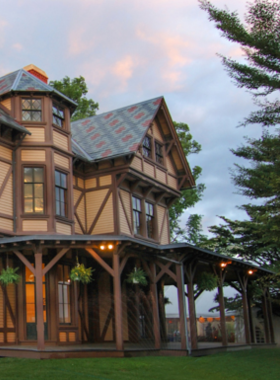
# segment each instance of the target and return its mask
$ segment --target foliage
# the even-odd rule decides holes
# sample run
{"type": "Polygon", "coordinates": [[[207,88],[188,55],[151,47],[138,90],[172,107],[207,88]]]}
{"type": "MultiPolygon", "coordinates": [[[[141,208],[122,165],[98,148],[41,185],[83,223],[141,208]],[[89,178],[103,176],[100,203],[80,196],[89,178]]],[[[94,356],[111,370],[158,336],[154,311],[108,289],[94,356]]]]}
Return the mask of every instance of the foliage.
{"type": "Polygon", "coordinates": [[[7,267],[6,270],[3,268],[0,275],[0,281],[2,285],[6,286],[10,284],[18,284],[20,280],[20,275],[17,274],[16,272],[17,272],[19,268],[18,267],[16,268],[7,267]]]}
{"type": "Polygon", "coordinates": [[[71,99],[75,101],[78,105],[74,113],[72,114],[71,121],[73,121],[89,117],[95,115],[97,110],[98,110],[99,104],[95,102],[91,99],[86,99],[86,94],[88,93],[88,89],[84,77],[80,76],[71,80],[67,75],[66,77],[59,81],[57,80],[50,82],[50,85],[71,99]]]}
{"type": "Polygon", "coordinates": [[[71,269],[70,275],[70,279],[73,281],[78,281],[84,284],[88,284],[89,283],[93,280],[92,277],[92,273],[95,271],[91,267],[87,268],[82,264],[77,263],[75,267],[71,269]]]}
{"type": "MultiPolygon", "coordinates": [[[[171,236],[173,241],[177,241],[185,238],[186,234],[186,230],[180,227],[180,218],[184,211],[189,208],[194,206],[202,198],[202,194],[205,189],[205,184],[198,184],[195,188],[183,190],[181,196],[171,207],[169,211],[170,228],[171,236]]],[[[198,142],[194,140],[190,132],[189,126],[185,123],[181,123],[173,122],[176,132],[178,136],[183,149],[184,153],[186,157],[192,154],[198,154],[201,150],[201,146],[198,142]]],[[[200,166],[196,166],[191,170],[196,182],[201,174],[202,170],[200,166]]]]}
{"type": "Polygon", "coordinates": [[[137,268],[135,267],[133,271],[126,276],[128,277],[126,280],[128,283],[137,284],[145,286],[149,283],[148,282],[146,278],[147,276],[146,272],[141,268],[137,268]]]}
{"type": "Polygon", "coordinates": [[[207,272],[200,272],[196,280],[196,286],[198,291],[204,290],[209,291],[211,291],[217,288],[218,282],[218,277],[215,275],[211,273],[207,272]]]}

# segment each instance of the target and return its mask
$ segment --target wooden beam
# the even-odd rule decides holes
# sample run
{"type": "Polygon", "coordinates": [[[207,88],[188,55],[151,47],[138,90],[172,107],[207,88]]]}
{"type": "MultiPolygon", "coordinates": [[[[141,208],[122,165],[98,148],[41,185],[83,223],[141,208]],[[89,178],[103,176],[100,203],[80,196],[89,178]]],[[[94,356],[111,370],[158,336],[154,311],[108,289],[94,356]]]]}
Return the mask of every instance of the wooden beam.
{"type": "Polygon", "coordinates": [[[47,264],[43,270],[43,276],[60,260],[66,253],[71,248],[64,248],[47,264]]]}
{"type": "MultiPolygon", "coordinates": [[[[177,278],[175,274],[176,273],[174,273],[170,270],[168,269],[172,263],[169,263],[165,265],[158,261],[156,261],[156,264],[162,269],[164,269],[165,273],[169,275],[175,282],[177,282],[177,278]]],[[[157,275],[156,280],[158,277],[157,275]]]]}
{"type": "Polygon", "coordinates": [[[174,139],[172,140],[168,143],[168,146],[165,150],[165,157],[168,156],[168,155],[170,152],[174,144],[174,139]]]}
{"type": "Polygon", "coordinates": [[[130,189],[132,193],[135,191],[139,184],[140,184],[141,180],[137,180],[135,181],[130,185],[130,189]]]}
{"type": "Polygon", "coordinates": [[[150,270],[152,277],[152,279],[150,283],[150,289],[152,302],[153,320],[153,329],[155,341],[155,349],[160,349],[160,345],[161,341],[160,336],[160,322],[159,318],[158,301],[157,287],[156,280],[156,266],[153,262],[150,266],[150,270]]]}
{"type": "Polygon", "coordinates": [[[31,264],[25,257],[23,254],[16,250],[11,251],[20,259],[23,263],[33,274],[35,277],[35,270],[33,266],[31,264]]]}
{"type": "Polygon", "coordinates": [[[10,176],[12,172],[12,164],[8,171],[3,182],[1,187],[0,188],[0,197],[1,197],[6,186],[9,180],[10,176]]]}
{"type": "Polygon", "coordinates": [[[91,248],[85,248],[85,250],[101,265],[113,278],[115,274],[113,269],[91,248]]]}
{"type": "Polygon", "coordinates": [[[44,335],[44,323],[43,300],[43,282],[42,259],[42,253],[40,252],[36,252],[35,255],[35,275],[36,279],[35,283],[36,293],[35,291],[36,297],[36,314],[37,336],[37,346],[38,350],[43,350],[45,346],[44,335]]]}
{"type": "Polygon", "coordinates": [[[172,264],[171,262],[168,262],[161,270],[156,277],[156,280],[155,278],[156,284],[166,272],[166,270],[168,270],[172,264]]]}
{"type": "Polygon", "coordinates": [[[109,198],[112,193],[112,188],[109,188],[107,193],[103,200],[97,213],[88,231],[88,234],[91,234],[95,226],[98,221],[99,217],[100,217],[103,210],[106,205],[107,202],[109,198]]]}
{"type": "Polygon", "coordinates": [[[116,350],[119,351],[123,351],[124,349],[123,336],[123,332],[122,309],[122,301],[121,282],[121,278],[119,261],[119,257],[117,253],[118,252],[113,252],[113,265],[114,271],[113,269],[114,279],[113,278],[114,286],[114,301],[115,321],[116,343],[116,350]]]}
{"type": "Polygon", "coordinates": [[[116,186],[119,187],[125,178],[127,174],[128,173],[122,173],[120,177],[118,178],[116,182],[116,186]]]}

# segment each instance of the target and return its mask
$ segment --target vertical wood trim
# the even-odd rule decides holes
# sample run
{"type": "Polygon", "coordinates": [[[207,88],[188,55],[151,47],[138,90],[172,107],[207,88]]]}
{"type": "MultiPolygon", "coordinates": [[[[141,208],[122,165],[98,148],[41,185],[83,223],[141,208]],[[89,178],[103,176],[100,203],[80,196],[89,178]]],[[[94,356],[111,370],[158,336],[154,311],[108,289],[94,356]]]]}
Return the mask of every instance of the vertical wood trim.
{"type": "Polygon", "coordinates": [[[158,301],[158,297],[156,279],[156,267],[155,263],[151,263],[150,265],[150,269],[152,277],[152,279],[150,283],[150,289],[152,301],[153,321],[153,327],[155,342],[155,349],[160,349],[161,340],[160,337],[160,323],[159,318],[158,301]]]}
{"type": "Polygon", "coordinates": [[[193,281],[194,273],[196,268],[193,268],[193,263],[188,263],[185,269],[187,278],[188,301],[189,313],[190,325],[191,347],[193,349],[197,349],[198,345],[197,344],[197,329],[196,322],[195,303],[194,294],[193,281]]]}
{"type": "Polygon", "coordinates": [[[266,293],[266,289],[262,297],[262,304],[264,319],[264,324],[265,340],[268,345],[270,342],[269,326],[268,315],[267,300],[266,293]]]}
{"type": "Polygon", "coordinates": [[[267,290],[267,297],[268,315],[269,326],[270,336],[270,343],[275,343],[274,326],[273,327],[272,310],[271,301],[269,293],[269,290],[267,290]]]}
{"type": "Polygon", "coordinates": [[[119,197],[121,204],[122,207],[124,212],[127,223],[128,224],[131,235],[133,235],[133,232],[131,224],[129,218],[127,214],[127,211],[124,204],[121,192],[119,190],[119,197]]]}
{"type": "Polygon", "coordinates": [[[220,283],[218,287],[218,292],[220,311],[220,316],[221,328],[222,340],[222,344],[223,346],[227,346],[227,335],[226,328],[225,309],[224,303],[223,286],[223,281],[220,281],[220,283]]]}
{"type": "Polygon", "coordinates": [[[43,305],[43,283],[42,285],[43,280],[42,259],[42,253],[35,253],[35,272],[36,280],[35,284],[36,292],[36,308],[37,330],[37,346],[38,350],[43,350],[45,346],[44,337],[44,328],[43,305]]]}
{"type": "Polygon", "coordinates": [[[177,288],[178,300],[179,309],[180,327],[181,343],[181,347],[182,351],[187,349],[186,333],[186,323],[185,302],[184,298],[185,296],[185,292],[183,288],[183,282],[181,265],[177,264],[176,265],[177,288]]]}
{"type": "Polygon", "coordinates": [[[12,172],[12,165],[11,165],[6,175],[1,187],[0,188],[0,199],[6,186],[10,178],[10,176],[12,172]]]}
{"type": "Polygon", "coordinates": [[[109,198],[112,193],[112,188],[109,188],[107,193],[93,221],[89,229],[88,234],[91,234],[94,228],[97,223],[100,216],[109,198]]]}
{"type": "Polygon", "coordinates": [[[114,291],[115,321],[116,343],[116,349],[119,351],[124,351],[123,338],[122,313],[122,298],[121,287],[120,268],[119,257],[116,251],[113,253],[113,257],[114,279],[114,291]]]}

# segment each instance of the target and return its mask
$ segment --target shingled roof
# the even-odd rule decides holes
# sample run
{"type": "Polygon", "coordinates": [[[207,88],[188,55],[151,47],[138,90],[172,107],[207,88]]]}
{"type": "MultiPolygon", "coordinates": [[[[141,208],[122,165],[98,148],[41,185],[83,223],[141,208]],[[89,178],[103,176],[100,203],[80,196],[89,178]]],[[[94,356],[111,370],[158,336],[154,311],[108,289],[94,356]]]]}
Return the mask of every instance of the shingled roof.
{"type": "Polygon", "coordinates": [[[102,160],[102,159],[136,153],[145,135],[162,103],[163,97],[156,98],[98,115],[71,123],[72,135],[74,141],[72,147],[75,154],[84,159],[90,161],[102,160]]]}
{"type": "Polygon", "coordinates": [[[32,91],[37,92],[50,93],[54,93],[65,99],[73,105],[77,106],[76,102],[66,96],[51,86],[45,83],[28,72],[23,69],[19,69],[21,70],[16,71],[5,76],[0,78],[0,96],[12,91],[21,92],[32,91]]]}
{"type": "Polygon", "coordinates": [[[14,119],[10,116],[2,109],[0,107],[0,124],[2,124],[6,125],[11,128],[23,133],[25,133],[31,135],[31,134],[25,127],[20,124],[14,119]]]}

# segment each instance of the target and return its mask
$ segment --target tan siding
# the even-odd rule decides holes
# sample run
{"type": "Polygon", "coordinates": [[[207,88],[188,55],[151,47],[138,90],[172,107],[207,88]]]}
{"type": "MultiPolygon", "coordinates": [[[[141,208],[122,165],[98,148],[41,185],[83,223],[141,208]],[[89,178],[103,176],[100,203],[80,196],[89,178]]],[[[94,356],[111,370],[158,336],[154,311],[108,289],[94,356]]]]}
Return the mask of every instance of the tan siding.
{"type": "Polygon", "coordinates": [[[60,133],[54,130],[53,133],[53,140],[54,144],[62,149],[69,151],[68,150],[68,137],[63,135],[60,133]]]}
{"type": "Polygon", "coordinates": [[[111,167],[111,163],[108,161],[104,162],[100,162],[98,167],[99,167],[100,170],[109,168],[111,167]]]}
{"type": "Polygon", "coordinates": [[[70,165],[69,158],[63,156],[57,153],[54,153],[54,162],[55,164],[64,168],[69,169],[70,165]]]}
{"type": "Polygon", "coordinates": [[[12,150],[2,146],[0,146],[0,157],[4,158],[11,161],[12,159],[12,150]]]}
{"type": "Polygon", "coordinates": [[[166,208],[165,208],[161,206],[157,206],[158,222],[158,231],[160,239],[160,244],[168,244],[169,242],[168,223],[168,219],[166,214],[167,212],[166,208]],[[163,233],[162,234],[162,235],[159,234],[163,233]]]}
{"type": "Polygon", "coordinates": [[[59,335],[59,341],[62,342],[67,342],[67,333],[65,332],[60,332],[59,335]]]}
{"type": "Polygon", "coordinates": [[[47,220],[38,220],[32,219],[30,220],[23,220],[22,225],[23,232],[24,231],[47,231],[48,229],[47,220]]]}
{"type": "Polygon", "coordinates": [[[111,185],[112,181],[111,175],[107,175],[109,176],[103,176],[99,178],[99,184],[100,186],[104,186],[111,185]]]}
{"type": "Polygon", "coordinates": [[[44,162],[46,159],[46,154],[45,150],[22,150],[21,153],[21,160],[24,161],[44,162]]]}
{"type": "Polygon", "coordinates": [[[3,162],[0,162],[0,189],[2,185],[8,172],[11,167],[11,165],[3,162]]]}
{"type": "Polygon", "coordinates": [[[123,207],[121,202],[119,199],[119,205],[120,223],[120,229],[121,233],[123,233],[131,235],[130,229],[128,224],[127,221],[123,207]]]}
{"type": "Polygon", "coordinates": [[[79,198],[82,193],[82,191],[75,189],[73,190],[74,200],[74,206],[75,206],[79,198]]]}
{"type": "Polygon", "coordinates": [[[117,158],[116,160],[115,158],[114,165],[116,166],[120,166],[125,164],[124,160],[122,159],[124,158],[117,158]]]}
{"type": "Polygon", "coordinates": [[[154,166],[144,161],[144,172],[148,175],[152,177],[156,176],[155,175],[154,170],[154,166]]]}
{"type": "Polygon", "coordinates": [[[83,179],[78,177],[78,186],[83,189],[84,189],[84,180],[83,179]]]}
{"type": "Polygon", "coordinates": [[[168,170],[171,174],[176,175],[176,169],[175,171],[174,166],[171,159],[169,155],[166,158],[166,166],[168,170]]]}
{"type": "Polygon", "coordinates": [[[160,235],[162,227],[163,222],[166,209],[165,208],[161,206],[157,206],[158,223],[158,233],[160,238],[160,235]]]}
{"type": "Polygon", "coordinates": [[[28,129],[31,133],[31,135],[26,135],[25,139],[24,137],[24,142],[44,142],[45,140],[45,129],[43,128],[29,127],[28,129]]]}
{"type": "Polygon", "coordinates": [[[7,333],[7,342],[10,343],[15,343],[16,339],[16,334],[14,332],[11,332],[7,333]]]}
{"type": "Polygon", "coordinates": [[[139,157],[135,156],[131,164],[131,167],[139,171],[142,171],[142,161],[139,157]]]}
{"type": "MultiPolygon", "coordinates": [[[[108,273],[104,272],[100,275],[98,282],[98,286],[99,292],[98,291],[99,311],[100,334],[100,336],[102,332],[105,325],[106,319],[111,307],[111,300],[112,294],[111,296],[110,281],[110,276],[108,273]]],[[[112,320],[111,318],[104,340],[107,341],[113,340],[113,329],[112,320]]]]}
{"type": "Polygon", "coordinates": [[[74,227],[75,229],[75,233],[79,234],[83,234],[83,232],[77,220],[76,215],[74,218],[75,223],[74,227]]]}
{"type": "Polygon", "coordinates": [[[164,139],[162,137],[162,133],[161,135],[160,129],[156,122],[154,122],[153,125],[153,132],[154,138],[161,142],[164,142],[164,139]]]}
{"type": "Polygon", "coordinates": [[[163,171],[157,168],[156,169],[156,178],[160,181],[164,183],[166,183],[166,173],[163,171]]]}
{"type": "Polygon", "coordinates": [[[92,232],[92,234],[114,233],[114,215],[113,210],[112,193],[109,197],[107,202],[92,232]]]}
{"type": "MultiPolygon", "coordinates": [[[[15,284],[11,284],[7,286],[7,292],[8,298],[10,302],[11,308],[12,309],[14,316],[15,314],[16,294],[15,284]]],[[[15,327],[8,309],[6,309],[7,327],[9,328],[13,328],[15,327]]]]}
{"type": "Polygon", "coordinates": [[[162,235],[160,241],[161,244],[169,244],[169,238],[168,229],[167,216],[164,221],[164,223],[162,231],[162,235]]]}
{"type": "Polygon", "coordinates": [[[0,217],[0,229],[3,229],[9,231],[13,231],[13,222],[12,220],[0,217]]]}
{"type": "Polygon", "coordinates": [[[178,183],[177,179],[169,175],[168,176],[168,185],[173,188],[176,189],[178,188],[178,183]]]}
{"type": "Polygon", "coordinates": [[[86,199],[87,219],[87,226],[89,229],[91,225],[108,191],[107,189],[103,189],[103,190],[94,191],[86,193],[86,199]]]}
{"type": "Polygon", "coordinates": [[[0,343],[4,343],[4,333],[0,332],[0,343]]]}
{"type": "Polygon", "coordinates": [[[85,198],[84,196],[81,200],[81,201],[76,211],[79,218],[81,222],[84,229],[85,229],[85,223],[86,219],[85,210],[85,198]]]}
{"type": "Polygon", "coordinates": [[[72,231],[72,229],[70,225],[64,223],[58,222],[56,220],[56,232],[58,232],[60,234],[71,235],[72,231]]]}
{"type": "Polygon", "coordinates": [[[96,178],[93,178],[85,180],[85,188],[87,189],[91,188],[95,188],[97,185],[97,183],[96,178]]]}
{"type": "Polygon", "coordinates": [[[0,199],[0,212],[8,215],[13,216],[13,195],[12,197],[13,192],[13,188],[12,183],[13,185],[12,178],[12,174],[11,174],[4,190],[0,199]]]}
{"type": "Polygon", "coordinates": [[[7,98],[9,99],[5,99],[5,100],[0,103],[9,110],[11,110],[11,98],[7,98]]]}
{"type": "Polygon", "coordinates": [[[75,342],[76,340],[76,333],[74,332],[69,332],[69,342],[75,342]]]}
{"type": "Polygon", "coordinates": [[[176,148],[172,148],[172,150],[171,151],[174,162],[178,170],[183,169],[182,163],[177,150],[176,148]]]}

